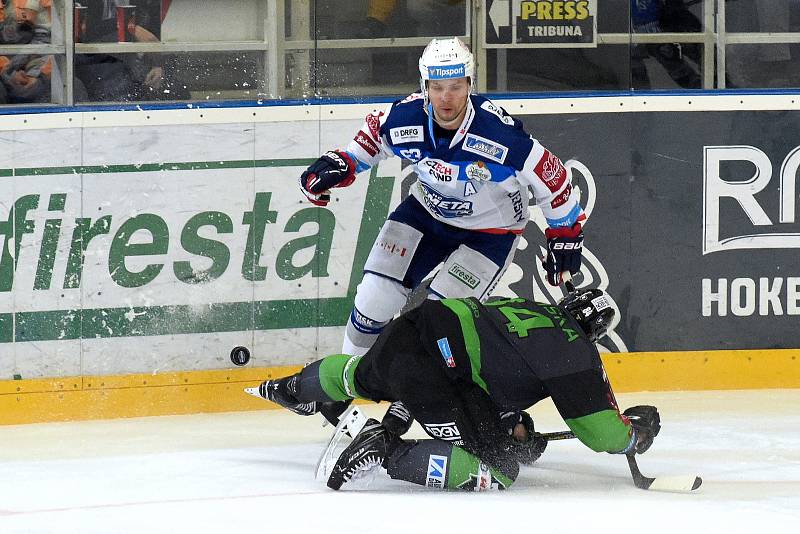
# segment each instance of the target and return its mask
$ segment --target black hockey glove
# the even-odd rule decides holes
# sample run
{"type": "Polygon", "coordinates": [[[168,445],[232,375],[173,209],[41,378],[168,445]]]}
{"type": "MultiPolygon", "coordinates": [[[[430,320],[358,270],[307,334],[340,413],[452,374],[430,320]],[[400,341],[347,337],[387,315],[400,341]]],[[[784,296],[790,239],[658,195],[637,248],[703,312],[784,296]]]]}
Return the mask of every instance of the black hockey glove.
{"type": "Polygon", "coordinates": [[[513,439],[513,451],[515,459],[520,463],[524,465],[531,465],[539,458],[544,451],[547,445],[547,441],[535,432],[533,420],[527,412],[520,411],[501,412],[501,425],[513,439]],[[516,426],[518,425],[524,426],[524,431],[516,426]]]}
{"type": "Polygon", "coordinates": [[[557,287],[562,281],[561,273],[565,271],[575,274],[580,270],[583,241],[584,237],[580,223],[576,223],[571,227],[549,228],[545,230],[548,252],[547,257],[543,264],[549,284],[557,287]]]}
{"type": "Polygon", "coordinates": [[[635,453],[642,454],[647,451],[660,431],[660,417],[656,407],[645,405],[641,405],[628,408],[622,413],[631,423],[637,434],[637,439],[632,451],[629,451],[629,454],[635,453]]]}
{"type": "Polygon", "coordinates": [[[301,174],[299,181],[302,192],[312,203],[318,206],[326,206],[330,200],[329,188],[338,187],[345,187],[351,184],[355,179],[355,163],[346,153],[339,151],[328,151],[318,159],[301,174]]]}

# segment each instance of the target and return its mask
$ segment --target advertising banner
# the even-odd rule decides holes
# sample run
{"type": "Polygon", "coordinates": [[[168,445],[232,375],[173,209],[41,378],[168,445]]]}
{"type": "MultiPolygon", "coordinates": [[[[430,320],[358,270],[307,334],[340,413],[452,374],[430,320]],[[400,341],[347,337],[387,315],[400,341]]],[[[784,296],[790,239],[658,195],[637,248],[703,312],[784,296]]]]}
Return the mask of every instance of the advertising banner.
{"type": "MultiPolygon", "coordinates": [[[[38,378],[230,368],[229,351],[239,344],[251,348],[254,366],[298,365],[338,351],[364,261],[384,219],[416,180],[411,168],[395,157],[360,175],[353,186],[335,191],[327,208],[311,206],[297,190],[297,175],[324,149],[343,145],[358,130],[361,120],[343,120],[101,127],[5,132],[0,169],[0,377],[38,378]]],[[[605,288],[617,303],[618,323],[602,345],[611,352],[641,352],[795,348],[799,346],[800,274],[796,173],[800,164],[800,142],[791,135],[800,127],[800,111],[707,111],[519,115],[528,131],[568,164],[588,215],[583,267],[574,282],[605,288]]],[[[514,261],[493,294],[558,301],[564,290],[547,285],[541,266],[545,224],[537,207],[530,205],[531,219],[514,261]]]]}
{"type": "Polygon", "coordinates": [[[228,352],[236,345],[248,346],[261,366],[296,364],[309,361],[338,348],[365,257],[389,208],[399,161],[388,161],[363,175],[327,208],[318,208],[303,200],[296,178],[315,157],[293,157],[300,151],[311,156],[319,150],[320,139],[303,131],[303,124],[279,123],[96,128],[9,132],[3,143],[10,148],[0,159],[0,374],[3,378],[119,374],[229,367],[228,352]]]}
{"type": "MultiPolygon", "coordinates": [[[[794,111],[611,113],[522,117],[528,131],[564,160],[572,159],[573,176],[581,189],[589,218],[585,231],[584,267],[578,279],[607,287],[622,312],[613,339],[606,342],[612,350],[644,351],[797,348],[800,344],[800,225],[797,219],[797,171],[800,164],[800,138],[792,134],[800,128],[800,112],[794,111]]],[[[544,295],[552,291],[542,279],[536,256],[544,242],[540,228],[530,224],[524,236],[536,246],[519,251],[515,261],[524,274],[510,287],[520,294],[544,295]]]]}

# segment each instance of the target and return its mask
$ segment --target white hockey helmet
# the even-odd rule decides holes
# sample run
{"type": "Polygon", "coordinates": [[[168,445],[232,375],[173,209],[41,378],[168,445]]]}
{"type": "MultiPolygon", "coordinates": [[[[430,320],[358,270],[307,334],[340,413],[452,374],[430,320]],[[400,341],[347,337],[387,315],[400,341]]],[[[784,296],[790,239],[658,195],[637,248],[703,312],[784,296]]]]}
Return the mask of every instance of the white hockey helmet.
{"type": "Polygon", "coordinates": [[[475,63],[473,55],[464,43],[456,37],[440,39],[434,38],[425,48],[419,60],[420,80],[421,91],[424,97],[425,108],[428,108],[428,98],[427,81],[468,77],[470,81],[470,93],[474,92],[475,78],[475,63]]]}

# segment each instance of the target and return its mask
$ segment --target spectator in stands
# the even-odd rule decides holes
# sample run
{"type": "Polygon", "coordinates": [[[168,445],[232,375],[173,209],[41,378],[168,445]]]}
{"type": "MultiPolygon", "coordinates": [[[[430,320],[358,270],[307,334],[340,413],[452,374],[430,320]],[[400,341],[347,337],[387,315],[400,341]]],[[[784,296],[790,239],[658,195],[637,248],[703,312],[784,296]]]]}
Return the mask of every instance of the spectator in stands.
{"type": "MultiPolygon", "coordinates": [[[[1,82],[0,84],[0,105],[6,104],[8,103],[8,99],[7,92],[3,84],[1,82]]],[[[0,56],[0,69],[2,69],[4,56],[0,56]]]]}
{"type": "MultiPolygon", "coordinates": [[[[51,97],[51,86],[52,56],[19,54],[14,56],[0,56],[0,83],[3,87],[0,93],[0,103],[40,103],[49,102],[51,97]]],[[[50,42],[51,12],[51,0],[0,0],[0,44],[41,44],[50,42]]]]}
{"type": "Polygon", "coordinates": [[[398,9],[398,0],[368,0],[367,9],[367,16],[362,27],[358,29],[357,38],[374,38],[387,37],[393,33],[400,37],[417,36],[461,35],[466,33],[465,22],[465,5],[464,0],[406,0],[405,5],[405,10],[398,9]],[[391,26],[397,26],[396,31],[392,32],[391,26]]]}
{"type": "MultiPolygon", "coordinates": [[[[687,58],[699,66],[701,58],[701,47],[696,43],[683,44],[675,43],[658,43],[654,44],[633,45],[631,53],[631,84],[634,89],[651,89],[651,83],[644,60],[648,57],[652,57],[662,66],[673,81],[682,88],[691,89],[702,88],[702,81],[696,66],[689,62],[687,58]]],[[[702,32],[702,25],[699,19],[689,11],[683,0],[631,0],[631,29],[635,33],[686,32],[702,32]]]]}
{"type": "MultiPolygon", "coordinates": [[[[732,88],[731,80],[735,83],[735,87],[750,88],[779,88],[800,86],[800,73],[798,67],[800,60],[800,46],[793,43],[765,42],[755,44],[727,44],[726,49],[726,72],[729,79],[725,87],[732,88]]],[[[747,2],[739,1],[726,3],[726,32],[790,33],[800,31],[800,3],[796,0],[760,0],[756,2],[747,2]]]]}
{"type": "MultiPolygon", "coordinates": [[[[126,101],[188,98],[188,91],[181,92],[167,87],[163,62],[154,63],[149,60],[155,56],[163,60],[163,56],[140,54],[127,54],[116,56],[105,54],[81,54],[75,56],[75,74],[79,81],[85,86],[88,99],[94,101],[126,101]]],[[[118,42],[117,34],[116,7],[132,5],[130,0],[81,0],[79,4],[88,8],[86,42],[118,42]]],[[[136,25],[133,32],[133,42],[159,42],[155,27],[161,20],[149,15],[148,0],[139,0],[136,4],[136,25]],[[151,24],[154,28],[148,29],[145,24],[151,24]]]]}

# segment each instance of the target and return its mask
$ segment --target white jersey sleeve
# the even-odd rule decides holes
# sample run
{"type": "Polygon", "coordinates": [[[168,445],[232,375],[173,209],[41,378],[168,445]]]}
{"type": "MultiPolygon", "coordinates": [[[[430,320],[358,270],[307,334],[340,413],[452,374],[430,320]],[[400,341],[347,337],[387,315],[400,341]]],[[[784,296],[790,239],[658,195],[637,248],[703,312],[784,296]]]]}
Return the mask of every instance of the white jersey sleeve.
{"type": "Polygon", "coordinates": [[[375,111],[368,114],[361,128],[350,143],[346,146],[346,151],[358,160],[357,171],[360,172],[375,165],[382,160],[394,155],[389,148],[385,138],[381,137],[380,130],[392,109],[392,105],[389,105],[384,111],[375,111]]]}
{"type": "Polygon", "coordinates": [[[585,215],[578,201],[578,196],[572,185],[571,173],[564,165],[559,158],[544,147],[535,139],[531,138],[533,142],[533,146],[527,158],[519,175],[519,179],[532,189],[536,203],[542,211],[547,222],[550,227],[571,226],[576,222],[584,223],[585,215]]]}

